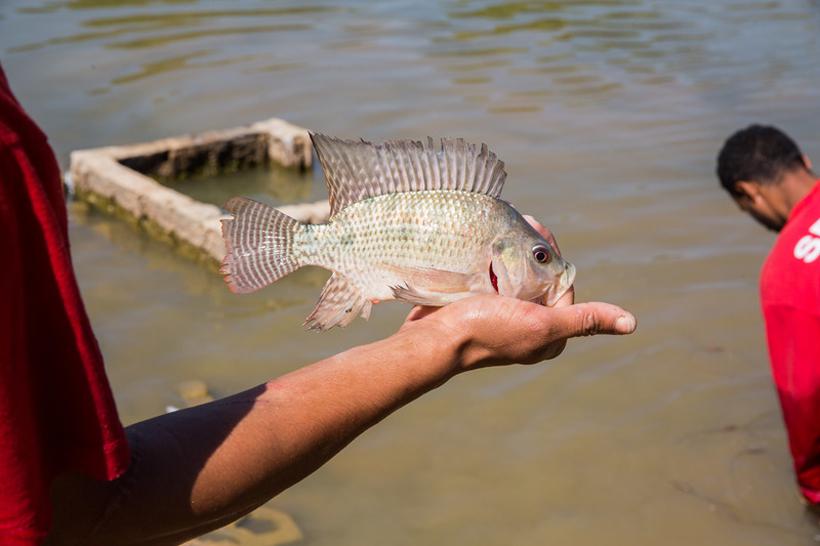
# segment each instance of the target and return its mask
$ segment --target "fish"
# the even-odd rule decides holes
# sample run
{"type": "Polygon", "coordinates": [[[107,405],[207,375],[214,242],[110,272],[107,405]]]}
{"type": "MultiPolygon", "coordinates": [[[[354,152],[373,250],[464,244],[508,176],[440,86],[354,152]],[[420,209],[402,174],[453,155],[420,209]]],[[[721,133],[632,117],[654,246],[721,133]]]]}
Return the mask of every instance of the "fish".
{"type": "Polygon", "coordinates": [[[236,293],[254,292],[305,266],[319,266],[332,272],[304,326],[312,330],[327,330],[335,326],[348,326],[358,315],[367,320],[374,304],[396,299],[413,305],[442,306],[475,294],[496,294],[554,305],[575,281],[575,267],[535,230],[511,204],[499,198],[506,179],[505,164],[485,144],[477,145],[461,139],[393,140],[378,144],[363,140],[345,140],[317,133],[310,133],[329,190],[330,216],[326,224],[304,224],[265,204],[235,196],[224,205],[230,216],[222,219],[222,230],[227,252],[220,269],[230,289],[236,293]]]}

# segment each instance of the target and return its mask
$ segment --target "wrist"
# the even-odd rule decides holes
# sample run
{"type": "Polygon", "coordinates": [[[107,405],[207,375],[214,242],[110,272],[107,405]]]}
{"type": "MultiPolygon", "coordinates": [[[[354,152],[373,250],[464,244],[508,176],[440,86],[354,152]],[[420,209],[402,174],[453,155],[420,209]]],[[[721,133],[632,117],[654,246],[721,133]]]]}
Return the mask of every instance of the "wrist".
{"type": "Polygon", "coordinates": [[[429,317],[407,324],[393,336],[404,337],[411,346],[408,350],[408,354],[413,354],[417,361],[428,363],[432,369],[437,370],[442,383],[451,377],[476,366],[478,360],[475,351],[471,349],[471,338],[468,327],[453,327],[435,317],[429,317]]]}
{"type": "Polygon", "coordinates": [[[402,350],[420,371],[429,373],[432,380],[436,382],[437,386],[445,382],[458,373],[464,370],[464,351],[466,336],[463,332],[449,328],[433,317],[428,317],[413,322],[407,323],[395,334],[388,339],[400,345],[402,350]]]}

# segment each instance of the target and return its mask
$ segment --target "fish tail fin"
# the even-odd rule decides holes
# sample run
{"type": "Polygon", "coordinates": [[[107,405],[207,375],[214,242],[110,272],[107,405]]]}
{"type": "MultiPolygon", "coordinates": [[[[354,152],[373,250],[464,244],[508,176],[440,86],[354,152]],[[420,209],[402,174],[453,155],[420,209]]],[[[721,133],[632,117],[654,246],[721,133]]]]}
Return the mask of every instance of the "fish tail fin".
{"type": "Polygon", "coordinates": [[[305,228],[303,224],[272,207],[243,197],[234,197],[226,203],[225,208],[233,217],[222,220],[222,232],[227,252],[220,269],[231,291],[238,293],[250,293],[274,282],[301,267],[294,251],[295,233],[305,228]]]}

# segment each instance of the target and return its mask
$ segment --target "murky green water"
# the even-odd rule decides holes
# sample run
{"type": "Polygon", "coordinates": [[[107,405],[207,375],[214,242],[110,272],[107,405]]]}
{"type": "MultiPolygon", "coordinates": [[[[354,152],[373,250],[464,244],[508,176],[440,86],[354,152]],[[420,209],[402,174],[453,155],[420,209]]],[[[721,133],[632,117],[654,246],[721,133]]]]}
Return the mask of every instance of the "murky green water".
{"type": "MultiPolygon", "coordinates": [[[[16,93],[47,131],[64,164],[69,150],[247,123],[275,115],[309,128],[343,136],[381,138],[451,135],[488,142],[508,163],[507,198],[554,228],[566,256],[577,265],[579,298],[614,300],[637,313],[641,328],[632,338],[577,340],[551,365],[488,370],[461,377],[386,420],[313,476],[271,503],[293,517],[304,535],[302,544],[806,545],[820,533],[797,500],[774,390],[771,386],[756,292],[758,268],[773,238],[740,214],[718,188],[712,172],[715,153],[729,132],[754,120],[779,124],[800,141],[809,155],[820,157],[817,121],[820,117],[820,6],[816,1],[594,0],[570,2],[360,2],[7,0],[0,4],[0,55],[16,93]]],[[[378,306],[374,321],[319,335],[300,330],[326,274],[305,270],[252,297],[232,296],[215,275],[119,223],[79,205],[70,205],[74,260],[124,420],[130,423],[180,403],[175,386],[182,380],[201,377],[218,394],[231,393],[350,346],[387,335],[398,326],[406,310],[398,305],[378,306]]]]}
{"type": "Polygon", "coordinates": [[[164,184],[198,200],[220,206],[233,196],[242,195],[260,201],[276,205],[311,202],[327,198],[327,191],[318,166],[314,169],[316,172],[304,172],[294,169],[272,165],[218,176],[198,175],[183,179],[162,181],[164,184]]]}

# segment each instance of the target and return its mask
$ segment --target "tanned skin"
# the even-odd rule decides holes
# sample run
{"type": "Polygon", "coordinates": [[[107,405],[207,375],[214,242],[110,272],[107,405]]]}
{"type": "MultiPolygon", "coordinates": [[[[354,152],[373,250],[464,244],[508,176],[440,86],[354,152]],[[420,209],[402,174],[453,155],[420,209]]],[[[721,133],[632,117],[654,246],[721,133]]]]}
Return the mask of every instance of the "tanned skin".
{"type": "Polygon", "coordinates": [[[772,231],[779,232],[784,226],[793,207],[811,191],[817,181],[817,177],[812,171],[812,164],[808,156],[803,156],[803,166],[785,172],[779,180],[774,183],[765,183],[755,180],[743,180],[735,182],[733,199],[740,209],[750,215],[763,226],[772,231]]]}
{"type": "MultiPolygon", "coordinates": [[[[575,303],[572,289],[553,308],[495,295],[476,296],[439,308],[414,308],[401,328],[387,339],[345,351],[231,397],[141,422],[126,428],[134,459],[125,476],[113,482],[98,482],[79,476],[64,476],[53,487],[54,524],[48,545],[153,546],[174,545],[230,523],[311,474],[363,432],[399,408],[463,372],[489,366],[536,363],[559,356],[569,338],[599,334],[629,334],[637,327],[633,315],[608,303],[575,303]]],[[[554,244],[551,234],[531,218],[533,225],[554,244]]]]}

